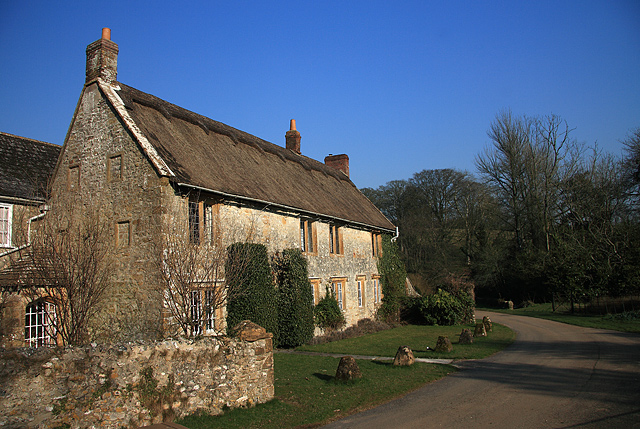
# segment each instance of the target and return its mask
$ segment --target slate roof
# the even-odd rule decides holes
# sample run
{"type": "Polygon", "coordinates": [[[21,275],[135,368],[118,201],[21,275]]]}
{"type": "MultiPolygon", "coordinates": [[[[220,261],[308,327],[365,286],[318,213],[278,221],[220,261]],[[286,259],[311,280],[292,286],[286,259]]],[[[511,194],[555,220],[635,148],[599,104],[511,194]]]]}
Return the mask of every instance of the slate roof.
{"type": "Polygon", "coordinates": [[[111,85],[124,105],[126,112],[174,176],[170,179],[179,184],[197,187],[226,195],[271,203],[278,206],[295,209],[302,214],[316,214],[333,219],[346,221],[370,228],[392,231],[396,228],[357,188],[345,174],[322,163],[229,126],[192,112],[121,83],[111,85]]]}
{"type": "Polygon", "coordinates": [[[61,150],[61,146],[0,132],[0,199],[10,200],[15,199],[25,200],[36,202],[45,200],[48,181],[53,173],[61,150]]]}

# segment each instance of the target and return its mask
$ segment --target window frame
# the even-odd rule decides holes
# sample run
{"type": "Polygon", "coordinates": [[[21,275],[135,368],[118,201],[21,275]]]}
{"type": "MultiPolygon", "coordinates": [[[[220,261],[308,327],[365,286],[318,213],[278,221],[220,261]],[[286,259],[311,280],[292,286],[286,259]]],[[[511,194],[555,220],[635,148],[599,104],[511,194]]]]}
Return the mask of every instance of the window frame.
{"type": "Polygon", "coordinates": [[[319,278],[310,278],[309,281],[311,285],[313,297],[313,304],[314,306],[318,304],[320,297],[320,293],[321,279],[319,278]]]}
{"type": "Polygon", "coordinates": [[[332,255],[344,255],[344,249],[342,231],[342,227],[335,224],[329,224],[329,253],[332,255]]]}
{"type": "Polygon", "coordinates": [[[118,152],[120,153],[115,153],[108,155],[107,160],[107,182],[115,182],[123,180],[124,170],[124,157],[122,152],[118,152]],[[115,178],[113,174],[114,165],[118,164],[118,174],[115,178]],[[118,158],[117,162],[113,162],[118,158]]]}
{"type": "Polygon", "coordinates": [[[116,224],[115,238],[116,240],[116,248],[121,249],[129,247],[131,244],[132,239],[131,232],[131,223],[128,219],[124,221],[117,221],[116,224]],[[121,226],[126,227],[127,237],[126,243],[121,240],[121,229],[120,231],[121,226]]]}
{"type": "Polygon", "coordinates": [[[35,348],[42,347],[52,347],[57,345],[57,336],[55,328],[57,317],[56,308],[55,304],[43,299],[30,302],[25,308],[25,319],[24,338],[26,346],[35,348]],[[36,311],[29,311],[32,309],[36,311]]]}
{"type": "Polygon", "coordinates": [[[380,276],[378,275],[373,275],[372,278],[373,289],[374,295],[374,304],[380,303],[382,300],[382,293],[380,281],[380,276]]]}
{"type": "Polygon", "coordinates": [[[80,190],[81,176],[80,163],[69,164],[67,171],[67,187],[69,191],[75,192],[80,190]],[[77,180],[72,174],[73,170],[77,171],[77,180]]]}
{"type": "Polygon", "coordinates": [[[356,276],[357,293],[358,307],[361,308],[365,306],[365,299],[366,293],[365,295],[366,285],[366,276],[356,276]]]}
{"type": "Polygon", "coordinates": [[[378,232],[372,232],[371,234],[372,252],[372,256],[375,257],[381,257],[382,255],[382,234],[378,232]]]}
{"type": "Polygon", "coordinates": [[[189,299],[189,311],[192,334],[196,336],[201,335],[208,335],[215,334],[219,328],[219,324],[222,318],[221,308],[212,308],[213,302],[216,298],[216,292],[215,288],[220,287],[219,285],[211,285],[204,287],[205,286],[196,287],[190,290],[189,299]]]}
{"type": "Polygon", "coordinates": [[[346,311],[347,307],[346,291],[347,279],[346,277],[338,277],[334,278],[331,278],[331,286],[337,301],[338,301],[338,305],[341,311],[346,311]]]}
{"type": "Polygon", "coordinates": [[[204,202],[196,198],[190,197],[187,203],[188,230],[189,234],[189,243],[199,245],[203,243],[204,232],[206,228],[204,224],[206,220],[204,214],[204,202]]]}
{"type": "Polygon", "coordinates": [[[303,254],[312,255],[317,255],[318,248],[317,237],[316,222],[311,219],[306,219],[300,218],[300,246],[303,254]]]}
{"type": "Polygon", "coordinates": [[[6,210],[6,219],[0,218],[0,248],[12,248],[13,207],[13,204],[0,203],[0,211],[6,210]],[[7,230],[3,231],[2,225],[6,225],[6,229],[7,230]]]}

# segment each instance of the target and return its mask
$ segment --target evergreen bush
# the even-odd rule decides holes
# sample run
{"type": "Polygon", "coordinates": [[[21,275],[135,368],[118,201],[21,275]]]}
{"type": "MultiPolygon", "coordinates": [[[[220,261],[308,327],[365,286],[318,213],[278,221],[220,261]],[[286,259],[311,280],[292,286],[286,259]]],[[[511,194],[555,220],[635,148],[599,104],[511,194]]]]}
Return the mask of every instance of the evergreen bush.
{"type": "Polygon", "coordinates": [[[333,291],[330,287],[327,286],[325,296],[320,299],[314,310],[315,316],[315,322],[317,326],[326,331],[329,331],[341,328],[347,323],[342,312],[339,307],[337,300],[333,291]]]}
{"type": "Polygon", "coordinates": [[[461,324],[468,321],[469,308],[473,309],[473,302],[471,298],[468,294],[460,294],[457,296],[439,288],[438,293],[420,298],[420,311],[425,324],[432,325],[452,325],[461,324]]]}
{"type": "Polygon", "coordinates": [[[278,331],[277,343],[279,347],[292,348],[307,343],[312,339],[314,331],[314,318],[313,295],[308,276],[307,261],[299,249],[285,249],[281,255],[274,256],[273,265],[276,276],[278,303],[278,331]]]}
{"type": "Polygon", "coordinates": [[[246,243],[236,243],[228,246],[228,255],[224,270],[228,289],[242,292],[229,295],[227,305],[227,328],[231,329],[243,320],[250,320],[274,334],[274,347],[277,342],[277,327],[278,313],[277,298],[266,247],[262,244],[246,243]]]}

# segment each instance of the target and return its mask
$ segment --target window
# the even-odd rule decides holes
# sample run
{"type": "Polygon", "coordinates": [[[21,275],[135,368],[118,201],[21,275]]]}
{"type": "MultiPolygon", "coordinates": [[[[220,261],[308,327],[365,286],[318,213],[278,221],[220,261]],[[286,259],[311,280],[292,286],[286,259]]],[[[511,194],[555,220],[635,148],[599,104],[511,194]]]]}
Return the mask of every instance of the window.
{"type": "Polygon", "coordinates": [[[220,226],[218,220],[219,218],[220,204],[214,204],[204,207],[203,211],[204,215],[203,222],[203,229],[205,235],[204,239],[212,244],[216,244],[221,245],[220,240],[221,236],[220,231],[220,226]]]}
{"type": "Polygon", "coordinates": [[[372,281],[373,283],[374,303],[378,303],[381,301],[382,297],[380,286],[380,282],[378,277],[374,277],[372,281]]]}
{"type": "Polygon", "coordinates": [[[372,236],[372,255],[375,257],[380,257],[382,253],[382,235],[379,233],[372,233],[371,238],[372,236]]]}
{"type": "Polygon", "coordinates": [[[109,157],[107,161],[107,181],[116,181],[122,179],[122,171],[123,167],[122,156],[123,155],[119,154],[115,155],[109,157]]]}
{"type": "Polygon", "coordinates": [[[80,186],[80,170],[79,165],[73,165],[69,166],[68,173],[68,190],[73,191],[78,190],[80,186]]]}
{"type": "Polygon", "coordinates": [[[25,338],[26,346],[31,347],[52,346],[56,345],[55,336],[56,309],[54,304],[44,301],[37,301],[27,306],[25,313],[25,338]]]}
{"type": "Polygon", "coordinates": [[[204,229],[203,202],[195,199],[190,199],[188,203],[189,237],[191,243],[196,244],[200,244],[204,229]]]}
{"type": "Polygon", "coordinates": [[[218,307],[216,292],[215,288],[203,288],[190,291],[190,306],[189,311],[192,330],[193,335],[201,335],[215,331],[218,307]]]}
{"type": "Polygon", "coordinates": [[[216,300],[215,293],[213,289],[207,289],[203,292],[205,292],[205,330],[215,330],[215,322],[216,318],[215,309],[216,311],[215,300],[216,300]]]}
{"type": "Polygon", "coordinates": [[[363,276],[357,276],[356,279],[357,285],[358,303],[358,307],[363,307],[365,299],[364,289],[365,281],[365,277],[363,276]]]}
{"type": "Polygon", "coordinates": [[[329,225],[330,232],[329,230],[330,242],[330,254],[342,255],[344,252],[342,238],[342,230],[340,227],[333,225],[329,225]]]}
{"type": "Polygon", "coordinates": [[[190,316],[192,327],[192,335],[202,335],[202,309],[201,290],[193,290],[190,294],[190,316]]]}
{"type": "Polygon", "coordinates": [[[343,278],[339,279],[332,279],[332,288],[338,302],[339,308],[342,310],[346,309],[346,279],[343,278]]]}
{"type": "Polygon", "coordinates": [[[125,221],[123,222],[118,222],[116,226],[117,229],[116,234],[116,248],[124,248],[130,245],[131,236],[130,221],[125,221]]]}
{"type": "Polygon", "coordinates": [[[313,304],[316,305],[318,304],[320,297],[320,286],[321,280],[319,279],[310,279],[311,288],[312,292],[313,300],[313,304]]]}
{"type": "Polygon", "coordinates": [[[11,247],[12,237],[12,210],[13,206],[6,204],[0,204],[0,247],[11,247]]]}
{"type": "Polygon", "coordinates": [[[311,220],[306,220],[300,219],[300,226],[301,250],[305,253],[317,253],[317,246],[315,222],[311,220]]]}

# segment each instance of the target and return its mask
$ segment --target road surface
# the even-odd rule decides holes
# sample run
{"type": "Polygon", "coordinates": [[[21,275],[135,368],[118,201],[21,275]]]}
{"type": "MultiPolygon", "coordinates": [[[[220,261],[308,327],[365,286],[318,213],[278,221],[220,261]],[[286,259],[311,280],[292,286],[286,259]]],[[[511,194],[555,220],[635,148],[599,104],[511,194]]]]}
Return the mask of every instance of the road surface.
{"type": "Polygon", "coordinates": [[[517,340],[505,350],[487,359],[462,362],[458,372],[389,403],[329,424],[326,428],[483,428],[640,428],[640,335],[573,326],[540,319],[503,314],[478,312],[477,316],[489,315],[492,321],[506,325],[517,332],[517,340]]]}

